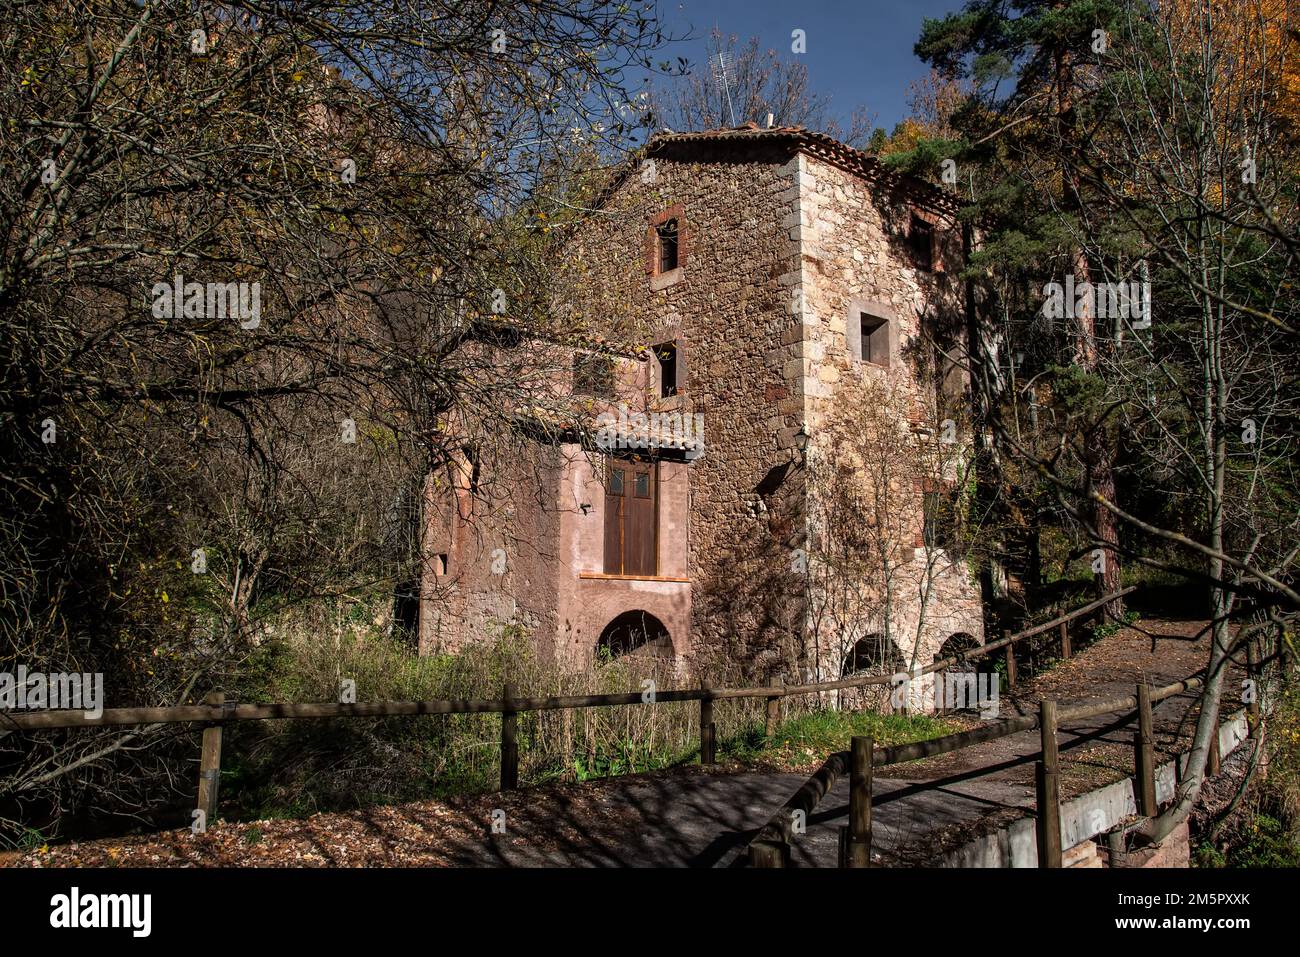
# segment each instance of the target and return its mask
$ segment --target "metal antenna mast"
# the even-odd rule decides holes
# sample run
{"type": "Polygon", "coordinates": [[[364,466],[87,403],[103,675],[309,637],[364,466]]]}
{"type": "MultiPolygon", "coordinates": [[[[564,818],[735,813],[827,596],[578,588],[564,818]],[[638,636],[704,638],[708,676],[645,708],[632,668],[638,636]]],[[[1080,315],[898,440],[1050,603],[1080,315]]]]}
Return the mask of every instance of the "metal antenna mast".
{"type": "Polygon", "coordinates": [[[726,51],[719,50],[711,59],[712,74],[715,83],[721,87],[731,122],[732,127],[737,126],[729,87],[734,69],[726,51]]]}

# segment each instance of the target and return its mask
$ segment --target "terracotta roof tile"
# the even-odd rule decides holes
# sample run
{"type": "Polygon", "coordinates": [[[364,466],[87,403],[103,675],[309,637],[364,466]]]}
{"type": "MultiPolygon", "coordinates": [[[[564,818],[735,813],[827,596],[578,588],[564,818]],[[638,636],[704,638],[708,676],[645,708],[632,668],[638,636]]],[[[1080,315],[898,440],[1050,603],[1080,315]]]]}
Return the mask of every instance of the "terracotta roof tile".
{"type": "Polygon", "coordinates": [[[720,145],[726,146],[763,143],[782,144],[804,151],[873,182],[909,193],[919,200],[953,213],[962,205],[959,197],[927,181],[893,170],[873,155],[844,143],[827,134],[796,126],[761,128],[751,122],[739,127],[693,132],[661,131],[652,136],[642,152],[648,156],[697,146],[720,145]]]}

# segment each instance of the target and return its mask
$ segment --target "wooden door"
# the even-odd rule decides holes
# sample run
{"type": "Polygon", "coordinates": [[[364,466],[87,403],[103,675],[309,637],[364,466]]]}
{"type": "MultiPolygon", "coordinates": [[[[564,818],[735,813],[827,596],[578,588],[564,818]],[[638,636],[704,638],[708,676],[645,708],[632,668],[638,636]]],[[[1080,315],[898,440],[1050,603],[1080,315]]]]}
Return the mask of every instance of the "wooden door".
{"type": "Polygon", "coordinates": [[[605,500],[605,573],[610,574],[653,576],[657,575],[657,468],[655,462],[641,462],[624,459],[610,459],[608,465],[605,500]]]}

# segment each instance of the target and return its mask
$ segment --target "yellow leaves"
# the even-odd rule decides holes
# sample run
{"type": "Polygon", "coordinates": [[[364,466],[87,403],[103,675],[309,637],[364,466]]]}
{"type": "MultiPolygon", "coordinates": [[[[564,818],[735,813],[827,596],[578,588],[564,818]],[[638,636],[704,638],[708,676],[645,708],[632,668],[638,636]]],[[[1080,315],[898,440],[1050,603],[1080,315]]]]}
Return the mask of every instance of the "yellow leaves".
{"type": "Polygon", "coordinates": [[[170,599],[168,593],[164,590],[161,594],[161,602],[165,604],[169,603],[170,599]]]}

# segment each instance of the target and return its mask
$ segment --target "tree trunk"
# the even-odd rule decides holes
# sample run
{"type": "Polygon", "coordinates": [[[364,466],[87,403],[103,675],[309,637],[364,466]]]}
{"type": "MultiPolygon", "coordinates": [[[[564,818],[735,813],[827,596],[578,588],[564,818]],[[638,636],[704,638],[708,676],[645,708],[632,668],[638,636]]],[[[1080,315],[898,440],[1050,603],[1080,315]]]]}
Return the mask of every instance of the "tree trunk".
{"type": "MultiPolygon", "coordinates": [[[[1118,551],[1118,525],[1114,514],[1102,503],[1094,501],[1092,505],[1092,522],[1097,538],[1102,544],[1104,560],[1101,573],[1096,580],[1096,589],[1099,597],[1122,588],[1122,566],[1118,551]]],[[[1110,503],[1116,500],[1114,469],[1115,452],[1114,443],[1104,429],[1099,429],[1087,444],[1088,453],[1086,461],[1088,487],[1110,503]]],[[[1118,598],[1104,606],[1103,612],[1114,621],[1121,621],[1124,611],[1124,600],[1118,598]]]]}

